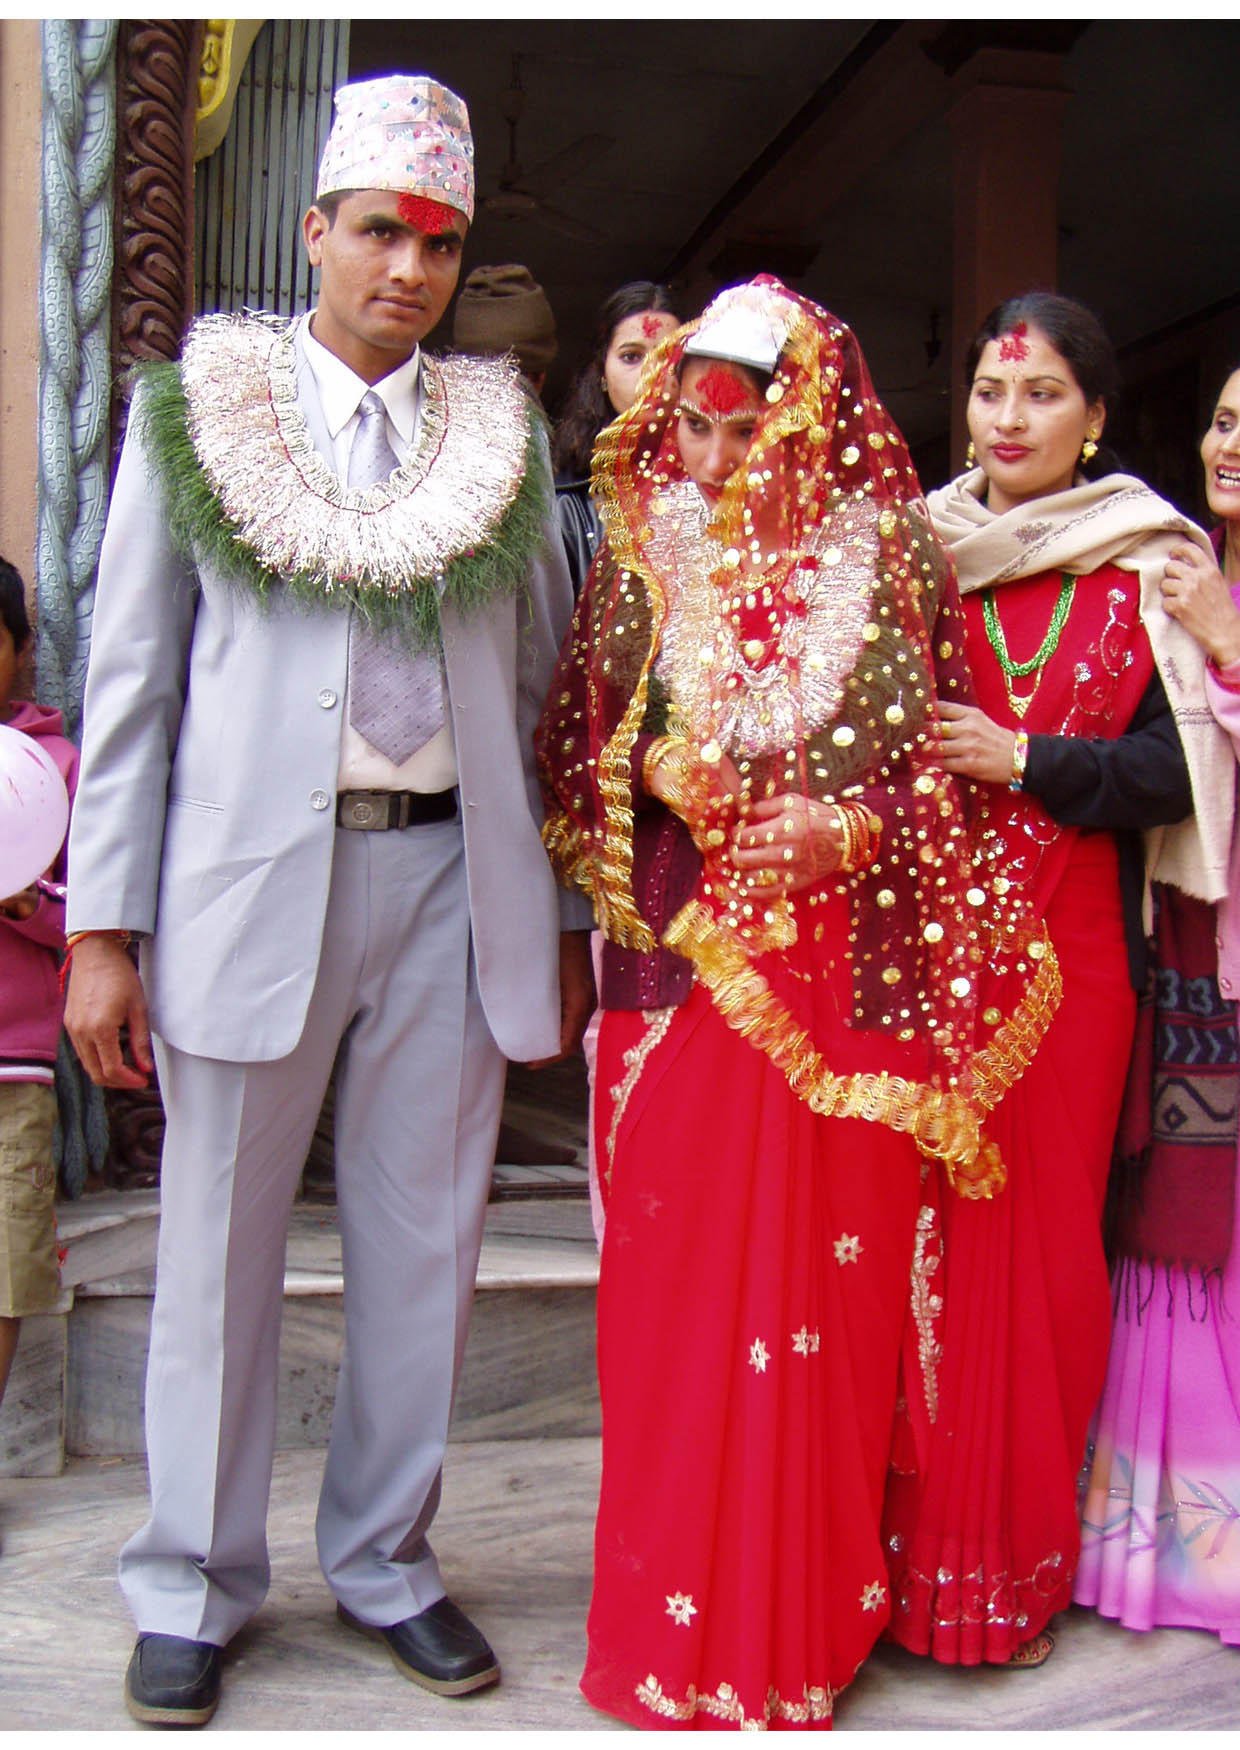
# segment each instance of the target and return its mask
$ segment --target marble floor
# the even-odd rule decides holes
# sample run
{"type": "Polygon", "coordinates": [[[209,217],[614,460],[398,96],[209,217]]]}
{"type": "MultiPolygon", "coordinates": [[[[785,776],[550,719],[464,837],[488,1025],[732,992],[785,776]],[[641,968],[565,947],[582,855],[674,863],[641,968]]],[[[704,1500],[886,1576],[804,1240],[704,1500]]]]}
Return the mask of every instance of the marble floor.
{"type": "MultiPolygon", "coordinates": [[[[314,1560],[312,1516],[322,1454],[295,1450],[277,1456],[270,1523],[274,1583],[266,1606],[226,1654],[224,1698],[211,1730],[618,1730],[590,1709],[575,1689],[583,1652],[599,1443],[591,1438],[458,1443],[450,1448],[436,1541],[451,1591],[492,1637],[505,1668],[499,1688],[457,1701],[442,1701],[399,1679],[382,1648],[337,1625],[314,1560]]],[[[134,1460],[73,1460],[62,1477],[0,1480],[0,1730],[132,1729],[122,1705],[121,1679],[133,1635],[113,1577],[116,1547],[143,1517],[144,1472],[134,1460]]],[[[932,1667],[893,1648],[879,1648],[838,1710],[837,1729],[951,1730],[1040,1729],[1234,1729],[1240,1721],[1240,1653],[1201,1633],[1165,1630],[1138,1637],[1085,1612],[1074,1611],[1062,1622],[1056,1654],[1040,1672],[958,1671],[932,1667]]]]}

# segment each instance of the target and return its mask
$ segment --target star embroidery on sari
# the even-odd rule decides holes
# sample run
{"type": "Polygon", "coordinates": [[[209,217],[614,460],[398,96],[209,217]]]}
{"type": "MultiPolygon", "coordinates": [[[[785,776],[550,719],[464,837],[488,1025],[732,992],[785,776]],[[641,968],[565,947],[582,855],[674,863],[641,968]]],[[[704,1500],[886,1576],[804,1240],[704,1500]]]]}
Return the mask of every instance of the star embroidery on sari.
{"type": "Polygon", "coordinates": [[[876,1581],[864,1587],[860,1600],[863,1610],[867,1612],[877,1611],[886,1600],[887,1595],[886,1588],[882,1583],[876,1581]]]}
{"type": "Polygon", "coordinates": [[[862,1249],[860,1237],[843,1234],[834,1243],[834,1251],[837,1264],[857,1263],[862,1249]]]}
{"type": "Polygon", "coordinates": [[[756,1338],[751,1346],[748,1359],[750,1364],[757,1373],[765,1373],[769,1359],[769,1352],[761,1338],[756,1338]]]}
{"type": "Polygon", "coordinates": [[[691,1627],[691,1618],[698,1613],[691,1596],[679,1592],[666,1598],[667,1612],[673,1619],[677,1626],[691,1627]]]}
{"type": "Polygon", "coordinates": [[[792,1340],[794,1351],[797,1355],[807,1356],[820,1350],[820,1333],[816,1330],[810,1332],[804,1324],[799,1331],[792,1334],[792,1340]]]}

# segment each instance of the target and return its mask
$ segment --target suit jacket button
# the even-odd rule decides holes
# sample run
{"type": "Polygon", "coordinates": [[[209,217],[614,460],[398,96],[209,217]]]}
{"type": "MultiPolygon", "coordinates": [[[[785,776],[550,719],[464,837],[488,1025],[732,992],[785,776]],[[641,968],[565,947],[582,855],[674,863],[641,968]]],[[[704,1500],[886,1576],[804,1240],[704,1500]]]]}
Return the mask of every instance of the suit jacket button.
{"type": "Polygon", "coordinates": [[[328,793],[323,790],[313,790],[310,795],[310,801],[313,808],[320,811],[327,809],[330,805],[331,799],[328,793]]]}
{"type": "Polygon", "coordinates": [[[325,709],[331,709],[338,703],[338,693],[330,688],[323,688],[318,692],[317,699],[320,706],[325,709]]]}

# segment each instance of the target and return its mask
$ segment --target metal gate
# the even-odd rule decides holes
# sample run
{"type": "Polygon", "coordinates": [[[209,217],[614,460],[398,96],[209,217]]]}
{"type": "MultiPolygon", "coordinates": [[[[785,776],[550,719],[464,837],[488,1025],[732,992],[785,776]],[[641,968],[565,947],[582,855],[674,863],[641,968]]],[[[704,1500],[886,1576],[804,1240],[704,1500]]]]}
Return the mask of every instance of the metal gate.
{"type": "Polygon", "coordinates": [[[223,144],[200,166],[197,192],[196,284],[198,313],[260,309],[288,316],[302,312],[313,302],[312,273],[300,241],[300,219],[313,198],[316,169],[331,123],[333,90],[347,78],[349,21],[319,20],[268,20],[257,37],[239,83],[233,114],[223,144]]]}

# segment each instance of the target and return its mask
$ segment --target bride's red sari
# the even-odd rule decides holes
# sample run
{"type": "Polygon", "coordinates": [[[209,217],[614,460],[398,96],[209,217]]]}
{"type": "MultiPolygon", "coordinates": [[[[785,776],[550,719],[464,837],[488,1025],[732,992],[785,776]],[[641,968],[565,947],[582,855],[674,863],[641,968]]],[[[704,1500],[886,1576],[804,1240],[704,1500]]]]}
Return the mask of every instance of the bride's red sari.
{"type": "MultiPolygon", "coordinates": [[[[1114,837],[1056,825],[1035,797],[989,786],[982,841],[1047,922],[1063,973],[1063,999],[1036,1059],[987,1126],[1009,1169],[1005,1195],[985,1204],[941,1199],[945,1261],[927,1290],[941,1303],[936,1401],[909,1393],[910,1423],[897,1447],[885,1525],[894,1608],[889,1633],[903,1645],[951,1663],[1004,1662],[1069,1603],[1079,1544],[1075,1488],[1088,1425],[1105,1374],[1111,1300],[1101,1237],[1101,1209],[1134,1022],[1114,837]]],[[[986,629],[981,591],[964,598],[968,652],[978,703],[999,724],[1032,732],[1113,740],[1129,725],[1154,666],[1138,616],[1136,574],[1108,565],[1078,579],[1067,621],[1023,716],[1018,715],[986,629]]],[[[1059,572],[1005,583],[993,596],[1010,660],[1027,659],[1040,648],[1061,588],[1059,572]]],[[[1011,680],[1018,699],[1031,693],[1031,677],[1011,680]]],[[[918,1340],[911,1320],[905,1348],[918,1340]]]]}
{"type": "Polygon", "coordinates": [[[891,1615],[880,1528],[910,1281],[925,1285],[936,1255],[937,1177],[966,1195],[1002,1195],[1003,1165],[982,1134],[987,1115],[1024,1069],[1055,1007],[1059,974],[1042,926],[996,874],[975,870],[963,789],[939,768],[935,694],[963,697],[962,632],[951,571],[932,533],[904,443],[875,396],[853,335],[832,317],[770,281],[733,291],[650,357],[637,404],[603,436],[594,469],[607,535],[583,592],[539,729],[540,762],[549,797],[547,845],[562,874],[592,893],[605,941],[594,1134],[606,1212],[598,1312],[604,1460],[584,1692],[596,1706],[633,1724],[674,1728],[820,1728],[891,1615]],[[724,814],[673,812],[644,785],[645,760],[670,741],[700,785],[726,756],[741,776],[740,815],[751,799],[783,794],[818,808],[844,798],[870,826],[869,854],[780,901],[735,865],[724,814]],[[679,365],[686,335],[713,322],[720,342],[768,323],[779,329],[778,365],[746,457],[712,513],[684,474],[675,441],[679,365]]]}

